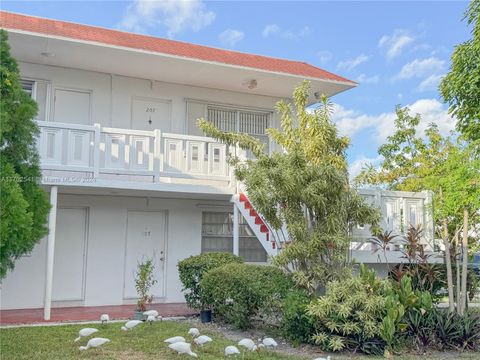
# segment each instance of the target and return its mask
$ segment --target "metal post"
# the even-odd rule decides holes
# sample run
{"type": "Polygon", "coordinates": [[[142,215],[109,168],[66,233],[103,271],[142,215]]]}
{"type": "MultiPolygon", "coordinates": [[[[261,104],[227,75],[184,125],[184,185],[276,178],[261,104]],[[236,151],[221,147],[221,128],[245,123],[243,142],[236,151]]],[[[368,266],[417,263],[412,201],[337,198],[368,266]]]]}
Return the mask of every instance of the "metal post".
{"type": "Polygon", "coordinates": [[[44,320],[50,320],[53,278],[54,253],[55,247],[56,214],[57,212],[57,204],[58,186],[52,186],[50,192],[50,202],[52,206],[49,215],[49,229],[47,249],[47,259],[45,289],[44,316],[44,320]]]}

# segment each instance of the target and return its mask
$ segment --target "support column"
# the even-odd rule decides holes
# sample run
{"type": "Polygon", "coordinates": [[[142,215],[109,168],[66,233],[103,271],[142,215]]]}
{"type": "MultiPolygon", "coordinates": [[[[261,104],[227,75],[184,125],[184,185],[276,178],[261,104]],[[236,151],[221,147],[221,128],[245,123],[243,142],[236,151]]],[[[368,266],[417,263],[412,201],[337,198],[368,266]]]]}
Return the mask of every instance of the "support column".
{"type": "Polygon", "coordinates": [[[57,208],[58,186],[52,186],[50,192],[50,202],[52,207],[49,214],[48,224],[49,230],[47,247],[46,268],[45,290],[44,311],[44,320],[50,320],[52,294],[53,278],[54,253],[55,247],[55,241],[56,219],[57,208]]]}
{"type": "Polygon", "coordinates": [[[239,254],[239,211],[236,203],[233,204],[234,209],[233,216],[233,254],[238,256],[239,254]]]}

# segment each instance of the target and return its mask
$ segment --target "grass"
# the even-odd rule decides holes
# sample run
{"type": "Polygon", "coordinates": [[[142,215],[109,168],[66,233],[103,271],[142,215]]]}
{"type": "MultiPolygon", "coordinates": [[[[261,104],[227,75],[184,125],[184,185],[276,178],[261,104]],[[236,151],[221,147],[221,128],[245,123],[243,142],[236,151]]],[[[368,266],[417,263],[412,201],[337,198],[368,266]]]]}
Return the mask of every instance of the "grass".
{"type": "MultiPolygon", "coordinates": [[[[54,360],[89,359],[143,360],[156,359],[184,359],[191,358],[185,355],[178,356],[166,346],[163,340],[172,336],[181,335],[188,339],[187,332],[191,324],[184,322],[163,321],[156,322],[151,325],[143,324],[132,330],[127,332],[120,330],[122,323],[111,323],[106,325],[94,324],[8,328],[0,330],[0,359],[5,360],[17,359],[54,360]],[[78,335],[78,331],[85,327],[94,327],[100,330],[95,336],[108,338],[112,341],[100,349],[90,349],[81,353],[78,348],[89,340],[83,339],[76,343],[72,342],[78,335]]],[[[226,339],[220,332],[201,328],[201,332],[212,337],[214,341],[202,348],[192,347],[194,352],[198,353],[199,359],[212,360],[224,359],[224,347],[236,343],[226,339]]],[[[279,352],[263,350],[259,353],[246,352],[241,356],[237,357],[238,360],[311,360],[320,355],[286,355],[279,352]]],[[[452,352],[440,353],[436,352],[428,355],[404,355],[395,357],[394,360],[412,360],[421,358],[425,360],[455,360],[459,359],[472,360],[480,358],[479,353],[456,353],[452,352]]],[[[359,360],[373,359],[372,357],[349,354],[333,354],[332,360],[344,360],[348,359],[359,360]]],[[[380,356],[374,359],[383,359],[380,356]]]]}
{"type": "MultiPolygon", "coordinates": [[[[127,332],[120,330],[122,323],[111,323],[103,326],[98,324],[10,328],[0,330],[0,356],[2,360],[17,359],[53,360],[86,359],[129,359],[136,360],[159,359],[186,359],[191,357],[185,355],[179,356],[168,348],[163,340],[172,336],[180,335],[188,339],[187,332],[190,326],[186,323],[169,321],[163,321],[150,324],[141,324],[132,330],[127,332]],[[87,339],[83,339],[76,343],[72,342],[78,335],[78,331],[85,327],[94,327],[100,330],[95,336],[108,338],[112,341],[100,349],[89,349],[83,352],[79,351],[78,346],[86,344],[87,339]]],[[[228,345],[234,345],[234,342],[225,339],[220,334],[207,331],[202,333],[210,336],[215,340],[211,343],[207,344],[202,348],[192,346],[192,350],[197,353],[200,359],[211,360],[224,358],[224,348],[228,345]]],[[[289,356],[284,356],[268,351],[262,351],[262,354],[248,352],[244,354],[244,359],[266,360],[289,359],[303,359],[289,356]]]]}

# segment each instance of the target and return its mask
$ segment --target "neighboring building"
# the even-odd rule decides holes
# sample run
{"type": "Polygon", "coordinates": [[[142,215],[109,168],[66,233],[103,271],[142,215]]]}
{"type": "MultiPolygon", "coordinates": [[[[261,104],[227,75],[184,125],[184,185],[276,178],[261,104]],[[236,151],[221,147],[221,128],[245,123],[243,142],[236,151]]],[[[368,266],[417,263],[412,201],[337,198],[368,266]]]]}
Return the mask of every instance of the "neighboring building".
{"type": "MultiPolygon", "coordinates": [[[[178,261],[191,255],[212,251],[232,251],[250,262],[264,262],[278,250],[267,226],[245,210],[245,202],[236,193],[237,185],[227,163],[227,146],[203,136],[196,124],[198,118],[205,117],[222,129],[248,133],[268,142],[264,129],[280,125],[273,108],[278,100],[290,97],[295,86],[305,78],[311,82],[312,92],[331,96],[354,87],[356,83],[305,63],[217,49],[147,36],[4,12],[0,12],[0,26],[8,31],[12,55],[18,60],[24,88],[39,104],[38,122],[41,131],[38,142],[43,174],[42,184],[50,194],[52,209],[49,220],[49,236],[41,241],[30,254],[17,261],[15,270],[2,282],[2,309],[45,307],[45,319],[50,317],[50,307],[130,304],[135,302],[134,275],[138,260],[153,256],[156,268],[155,302],[184,302],[176,266],[178,261]]],[[[389,193],[385,205],[386,225],[396,213],[391,204],[399,204],[399,194],[389,193]]],[[[424,220],[424,194],[410,194],[415,201],[415,218],[424,220]]],[[[377,262],[377,255],[365,256],[364,262],[377,262]]],[[[270,150],[275,146],[267,143],[270,150]]]]}

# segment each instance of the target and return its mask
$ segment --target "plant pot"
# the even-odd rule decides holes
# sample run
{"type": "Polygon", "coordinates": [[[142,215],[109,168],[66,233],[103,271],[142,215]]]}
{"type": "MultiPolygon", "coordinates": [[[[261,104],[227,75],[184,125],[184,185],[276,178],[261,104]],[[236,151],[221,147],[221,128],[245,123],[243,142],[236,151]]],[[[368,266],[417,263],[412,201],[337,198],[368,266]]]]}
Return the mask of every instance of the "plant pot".
{"type": "Polygon", "coordinates": [[[134,315],[134,320],[142,320],[143,322],[144,318],[143,311],[137,310],[135,310],[134,315]]]}
{"type": "Polygon", "coordinates": [[[210,323],[212,320],[212,310],[201,310],[200,313],[200,319],[201,323],[210,323]]]}

